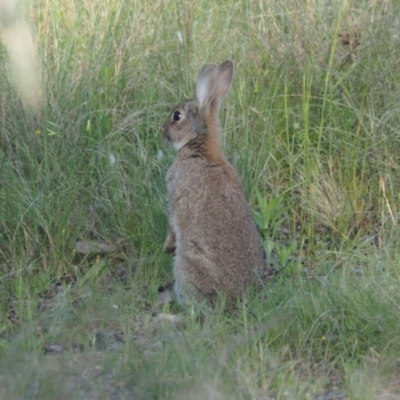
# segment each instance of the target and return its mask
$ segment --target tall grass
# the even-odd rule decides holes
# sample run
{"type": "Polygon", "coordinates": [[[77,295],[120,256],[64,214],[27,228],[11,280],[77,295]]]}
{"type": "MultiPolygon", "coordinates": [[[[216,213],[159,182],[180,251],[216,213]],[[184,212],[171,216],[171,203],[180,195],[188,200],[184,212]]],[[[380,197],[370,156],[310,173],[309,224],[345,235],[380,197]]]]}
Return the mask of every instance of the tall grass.
{"type": "Polygon", "coordinates": [[[381,398],[396,382],[396,355],[400,347],[398,336],[398,237],[400,124],[400,37],[399,6],[396,1],[283,0],[268,2],[244,1],[155,2],[86,0],[81,2],[41,0],[22,4],[15,21],[29,20],[36,43],[40,67],[35,66],[44,99],[40,107],[28,109],[14,76],[15,60],[10,56],[6,32],[14,23],[0,19],[4,47],[0,47],[0,351],[10,372],[0,373],[0,395],[9,398],[67,398],[70,383],[95,396],[129,398],[299,398],[309,398],[333,385],[354,399],[381,398]],[[257,191],[266,203],[280,196],[287,215],[275,238],[284,247],[295,241],[294,259],[298,268],[286,269],[259,294],[255,294],[231,316],[217,310],[200,323],[195,314],[185,314],[183,325],[154,327],[151,318],[163,309],[157,303],[158,287],[171,279],[171,259],[161,253],[167,222],[164,177],[174,153],[163,145],[159,130],[171,107],[192,96],[194,76],[206,61],[222,62],[231,57],[236,63],[234,86],[222,109],[223,142],[226,154],[243,179],[251,206],[258,211],[257,191]],[[95,343],[98,329],[122,331],[126,339],[121,349],[97,357],[86,355],[87,343],[95,343]],[[101,380],[89,372],[92,388],[72,377],[75,363],[79,371],[99,367],[110,379],[101,380]],[[41,352],[50,343],[62,343],[65,348],[84,348],[84,353],[44,357],[41,352]],[[113,251],[99,254],[80,254],[74,245],[79,242],[114,245],[113,251]],[[18,387],[8,379],[18,371],[18,387]],[[333,374],[341,375],[340,383],[331,384],[333,374]]]}

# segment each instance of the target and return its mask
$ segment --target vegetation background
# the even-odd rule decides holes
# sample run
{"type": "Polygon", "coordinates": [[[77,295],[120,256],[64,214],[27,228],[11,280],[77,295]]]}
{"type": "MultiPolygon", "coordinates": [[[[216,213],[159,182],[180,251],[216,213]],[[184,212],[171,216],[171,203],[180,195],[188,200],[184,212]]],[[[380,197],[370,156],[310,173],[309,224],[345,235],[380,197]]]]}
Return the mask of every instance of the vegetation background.
{"type": "Polygon", "coordinates": [[[41,0],[17,4],[4,0],[0,1],[0,192],[0,399],[300,399],[329,400],[336,399],[400,399],[399,187],[400,183],[400,3],[396,0],[309,0],[239,1],[41,0]],[[198,309],[183,311],[160,300],[159,289],[171,280],[171,258],[161,253],[167,224],[164,176],[175,154],[161,140],[160,127],[172,107],[193,95],[195,74],[206,61],[222,62],[230,57],[237,64],[233,88],[223,107],[221,118],[225,153],[241,175],[267,250],[275,253],[274,264],[281,272],[259,293],[252,293],[232,314],[223,313],[222,306],[200,318],[198,309]]]}

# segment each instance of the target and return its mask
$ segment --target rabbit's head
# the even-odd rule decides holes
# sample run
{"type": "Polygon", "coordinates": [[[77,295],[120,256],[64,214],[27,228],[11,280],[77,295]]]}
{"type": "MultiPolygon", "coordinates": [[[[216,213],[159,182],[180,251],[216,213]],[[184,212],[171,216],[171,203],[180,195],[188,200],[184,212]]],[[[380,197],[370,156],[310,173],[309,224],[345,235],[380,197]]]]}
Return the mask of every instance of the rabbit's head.
{"type": "Polygon", "coordinates": [[[197,77],[195,93],[195,98],[175,107],[170,114],[162,129],[163,138],[171,143],[177,151],[188,145],[194,149],[199,151],[203,150],[210,153],[213,146],[210,143],[218,142],[219,137],[218,124],[218,113],[221,103],[230,90],[233,77],[233,71],[234,65],[231,60],[227,60],[218,67],[216,64],[212,63],[207,64],[202,68],[197,77]]]}

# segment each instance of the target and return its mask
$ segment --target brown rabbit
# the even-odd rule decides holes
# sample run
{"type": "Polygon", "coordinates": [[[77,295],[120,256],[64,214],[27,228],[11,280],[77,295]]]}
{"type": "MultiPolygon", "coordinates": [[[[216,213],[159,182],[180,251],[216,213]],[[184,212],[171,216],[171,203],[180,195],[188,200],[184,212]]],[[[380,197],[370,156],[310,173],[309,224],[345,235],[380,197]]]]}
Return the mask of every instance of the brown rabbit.
{"type": "Polygon", "coordinates": [[[178,152],[174,162],[168,171],[166,179],[169,199],[170,231],[163,250],[168,253],[175,253],[174,264],[175,292],[178,302],[184,305],[205,300],[209,305],[213,303],[218,294],[224,294],[230,304],[251,284],[257,281],[257,274],[264,267],[264,254],[263,247],[249,208],[241,181],[235,170],[224,157],[219,144],[220,132],[218,114],[221,103],[229,91],[232,83],[234,63],[229,59],[219,66],[213,63],[205,65],[198,74],[195,93],[195,98],[175,107],[161,129],[163,136],[178,152]]]}

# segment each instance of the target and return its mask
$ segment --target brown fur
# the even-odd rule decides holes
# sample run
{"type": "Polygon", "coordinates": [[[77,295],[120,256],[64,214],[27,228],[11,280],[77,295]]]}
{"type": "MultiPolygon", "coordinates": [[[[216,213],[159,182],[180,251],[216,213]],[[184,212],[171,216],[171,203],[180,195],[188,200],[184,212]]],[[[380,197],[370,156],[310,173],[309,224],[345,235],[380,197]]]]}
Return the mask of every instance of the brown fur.
{"type": "Polygon", "coordinates": [[[162,129],[164,138],[172,143],[179,152],[166,177],[169,200],[170,222],[170,231],[164,248],[166,252],[175,253],[174,264],[175,292],[180,303],[187,304],[193,301],[200,302],[205,299],[212,303],[218,294],[225,294],[229,302],[233,302],[252,283],[256,282],[256,273],[264,266],[264,252],[258,232],[251,215],[240,179],[235,170],[224,157],[219,143],[220,133],[218,113],[221,102],[229,91],[233,75],[233,61],[227,61],[219,67],[214,64],[207,64],[198,74],[195,99],[174,108],[162,129]],[[173,119],[176,111],[182,116],[179,120],[173,119]]]}

